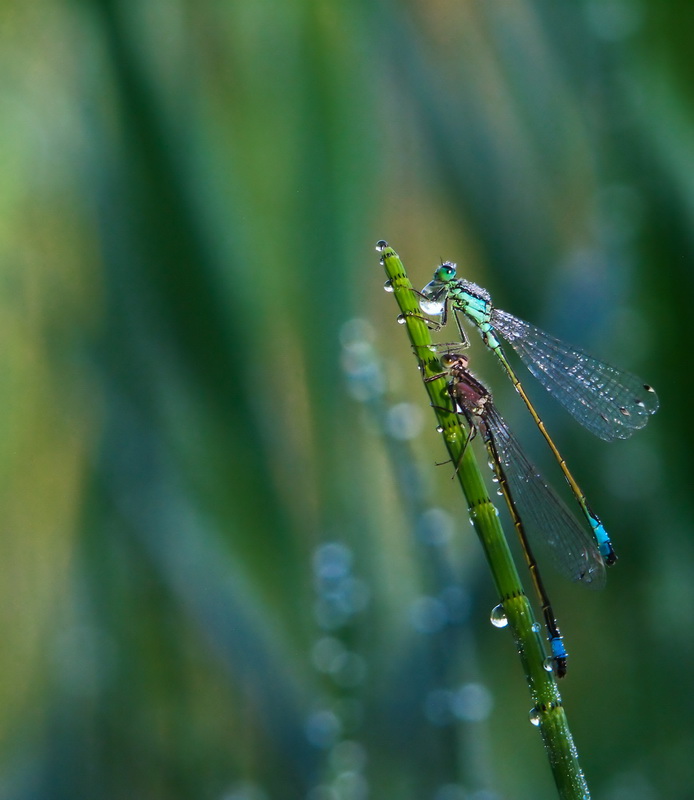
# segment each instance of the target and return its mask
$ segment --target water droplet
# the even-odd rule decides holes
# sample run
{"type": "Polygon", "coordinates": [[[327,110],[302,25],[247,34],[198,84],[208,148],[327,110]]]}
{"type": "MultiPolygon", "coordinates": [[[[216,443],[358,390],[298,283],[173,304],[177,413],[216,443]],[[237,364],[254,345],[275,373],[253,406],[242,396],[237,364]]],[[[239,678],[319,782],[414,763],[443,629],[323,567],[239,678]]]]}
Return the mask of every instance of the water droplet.
{"type": "Polygon", "coordinates": [[[350,350],[355,349],[361,352],[366,348],[377,338],[372,324],[363,318],[356,317],[348,320],[341,326],[339,333],[340,342],[343,347],[350,350]]]}
{"type": "Polygon", "coordinates": [[[421,298],[420,301],[420,307],[423,312],[431,316],[436,316],[441,315],[444,309],[444,302],[437,300],[432,300],[421,298]]]}
{"type": "Polygon", "coordinates": [[[546,657],[543,662],[543,666],[544,670],[551,673],[554,668],[554,659],[551,657],[546,657]]]}
{"type": "Polygon", "coordinates": [[[409,403],[399,403],[390,408],[386,415],[384,426],[388,435],[395,439],[402,441],[410,440],[416,438],[421,431],[424,423],[422,410],[419,406],[409,403]]]}
{"type": "Polygon", "coordinates": [[[420,307],[424,313],[434,316],[442,314],[445,308],[447,292],[442,290],[442,287],[439,281],[435,280],[427,284],[420,292],[420,307]]]}
{"type": "Polygon", "coordinates": [[[541,720],[541,715],[539,711],[535,706],[529,711],[529,719],[532,725],[539,727],[541,720]]]}
{"type": "Polygon", "coordinates": [[[353,555],[351,549],[340,542],[327,542],[318,546],[313,555],[313,566],[315,574],[320,578],[325,579],[331,579],[342,578],[350,573],[353,560],[353,555]]]}
{"type": "Polygon", "coordinates": [[[316,711],[309,715],[305,723],[305,733],[309,742],[315,746],[323,749],[327,749],[331,747],[339,736],[341,731],[341,724],[339,719],[333,711],[325,709],[316,711]]]}
{"type": "Polygon", "coordinates": [[[537,622],[536,622],[532,624],[531,629],[534,633],[539,633],[541,629],[541,625],[537,622]]]}
{"type": "Polygon", "coordinates": [[[391,280],[389,278],[384,284],[384,290],[389,293],[391,293],[394,291],[391,280]]]}
{"type": "Polygon", "coordinates": [[[496,491],[496,494],[499,496],[503,496],[503,490],[500,488],[499,487],[496,491]]]}
{"type": "Polygon", "coordinates": [[[377,243],[375,248],[377,252],[382,252],[387,246],[388,248],[388,243],[384,240],[379,240],[377,243]]]}
{"type": "Polygon", "coordinates": [[[502,604],[499,604],[493,608],[490,615],[490,620],[493,625],[498,628],[502,628],[508,626],[508,620],[506,616],[505,611],[502,604]]]}
{"type": "Polygon", "coordinates": [[[493,475],[491,479],[493,483],[498,483],[499,481],[499,479],[497,475],[493,475]]]}
{"type": "Polygon", "coordinates": [[[406,319],[405,315],[401,314],[397,316],[397,323],[400,324],[405,324],[406,320],[406,319]]]}
{"type": "Polygon", "coordinates": [[[463,720],[477,722],[487,719],[493,707],[493,698],[488,689],[479,683],[469,683],[460,687],[452,698],[451,707],[455,716],[463,720]]]}
{"type": "Polygon", "coordinates": [[[444,431],[444,427],[440,425],[436,427],[436,432],[439,433],[443,433],[444,431]]]}
{"type": "Polygon", "coordinates": [[[444,545],[452,539],[455,528],[453,520],[448,513],[439,508],[432,508],[423,512],[417,523],[417,534],[419,539],[427,545],[438,546],[444,545]]]}

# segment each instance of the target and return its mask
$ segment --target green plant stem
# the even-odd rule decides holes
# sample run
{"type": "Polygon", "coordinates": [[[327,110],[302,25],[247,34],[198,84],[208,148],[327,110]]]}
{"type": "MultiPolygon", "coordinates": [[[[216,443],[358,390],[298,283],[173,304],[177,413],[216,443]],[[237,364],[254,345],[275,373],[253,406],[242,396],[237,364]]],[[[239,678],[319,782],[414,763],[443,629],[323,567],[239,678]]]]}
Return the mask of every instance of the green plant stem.
{"type": "MultiPolygon", "coordinates": [[[[445,377],[423,383],[428,393],[452,462],[459,465],[457,476],[467,502],[470,517],[482,545],[518,650],[533,704],[533,715],[539,722],[539,727],[560,797],[566,800],[589,800],[590,795],[584,775],[579,765],[577,753],[554,676],[544,668],[545,650],[536,626],[533,612],[523,588],[499,520],[498,512],[490,499],[472,448],[464,446],[469,436],[452,406],[445,377]]],[[[417,295],[396,252],[386,245],[378,248],[382,255],[381,259],[397,302],[423,378],[440,374],[443,370],[436,354],[430,347],[432,343],[429,326],[420,315],[417,295]]]]}

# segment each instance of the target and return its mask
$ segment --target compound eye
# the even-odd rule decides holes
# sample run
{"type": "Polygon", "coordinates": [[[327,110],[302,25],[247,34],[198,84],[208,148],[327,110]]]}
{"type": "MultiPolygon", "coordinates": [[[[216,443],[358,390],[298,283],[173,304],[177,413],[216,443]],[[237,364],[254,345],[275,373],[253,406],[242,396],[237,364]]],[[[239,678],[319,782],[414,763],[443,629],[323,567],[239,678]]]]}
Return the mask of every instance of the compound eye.
{"type": "Polygon", "coordinates": [[[442,281],[447,281],[451,280],[455,278],[456,272],[456,264],[452,262],[443,262],[439,267],[437,271],[437,278],[442,281]]]}
{"type": "Polygon", "coordinates": [[[445,369],[449,369],[456,368],[464,370],[467,369],[468,363],[468,359],[465,355],[448,352],[440,356],[440,360],[445,369]]]}

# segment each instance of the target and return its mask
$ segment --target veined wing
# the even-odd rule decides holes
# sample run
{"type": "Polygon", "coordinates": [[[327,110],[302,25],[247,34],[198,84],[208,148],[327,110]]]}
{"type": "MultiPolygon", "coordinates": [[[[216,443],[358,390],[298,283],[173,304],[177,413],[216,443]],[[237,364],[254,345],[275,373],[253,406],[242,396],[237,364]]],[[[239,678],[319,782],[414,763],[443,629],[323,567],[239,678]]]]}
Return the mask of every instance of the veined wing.
{"type": "Polygon", "coordinates": [[[507,342],[514,348],[529,370],[552,395],[585,427],[600,438],[607,441],[627,438],[635,431],[645,426],[649,418],[660,406],[655,391],[633,374],[617,369],[578,350],[504,311],[493,309],[490,323],[507,342]]]}
{"type": "Polygon", "coordinates": [[[519,444],[494,406],[488,406],[484,419],[488,432],[496,446],[512,498],[532,546],[540,545],[549,550],[556,568],[570,580],[578,581],[595,588],[603,587],[605,580],[605,565],[594,539],[585,527],[580,525],[561,499],[525,456],[519,444]]]}

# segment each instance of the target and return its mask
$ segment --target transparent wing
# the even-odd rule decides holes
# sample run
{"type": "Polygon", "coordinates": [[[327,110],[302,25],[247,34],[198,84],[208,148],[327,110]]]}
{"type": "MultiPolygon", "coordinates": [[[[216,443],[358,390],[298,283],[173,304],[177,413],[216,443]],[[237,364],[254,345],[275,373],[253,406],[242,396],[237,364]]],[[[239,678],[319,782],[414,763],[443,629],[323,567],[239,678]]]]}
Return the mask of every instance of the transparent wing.
{"type": "Polygon", "coordinates": [[[518,442],[494,406],[488,406],[484,419],[488,433],[496,447],[508,484],[509,492],[532,547],[539,545],[548,550],[557,569],[571,580],[578,581],[595,588],[601,588],[605,582],[605,565],[594,538],[585,527],[580,525],[561,499],[525,456],[518,442]]]}
{"type": "Polygon", "coordinates": [[[633,432],[645,426],[649,418],[660,406],[655,391],[633,374],[617,369],[578,350],[504,311],[493,309],[490,323],[516,351],[529,370],[552,395],[588,430],[606,441],[628,438],[633,432]]]}

